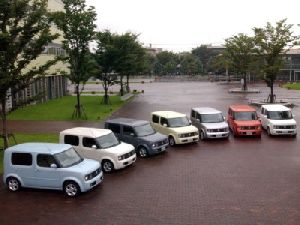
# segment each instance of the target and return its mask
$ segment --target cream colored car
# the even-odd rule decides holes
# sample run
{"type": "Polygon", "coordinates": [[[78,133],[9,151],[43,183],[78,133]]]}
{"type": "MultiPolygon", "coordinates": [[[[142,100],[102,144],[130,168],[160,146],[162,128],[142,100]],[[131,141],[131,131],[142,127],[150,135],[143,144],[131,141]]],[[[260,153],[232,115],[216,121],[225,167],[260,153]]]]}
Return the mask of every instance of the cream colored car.
{"type": "Polygon", "coordinates": [[[171,145],[172,146],[176,144],[182,144],[194,142],[197,142],[199,139],[198,129],[194,126],[192,126],[189,120],[185,114],[177,113],[179,112],[169,111],[157,111],[152,113],[151,124],[154,129],[158,132],[168,136],[170,146],[171,145]]]}

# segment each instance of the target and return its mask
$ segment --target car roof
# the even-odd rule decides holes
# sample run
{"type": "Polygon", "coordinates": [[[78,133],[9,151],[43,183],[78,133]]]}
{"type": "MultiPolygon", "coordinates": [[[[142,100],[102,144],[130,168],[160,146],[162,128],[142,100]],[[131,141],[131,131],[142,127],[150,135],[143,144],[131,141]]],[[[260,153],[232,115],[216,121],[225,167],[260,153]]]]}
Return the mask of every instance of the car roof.
{"type": "Polygon", "coordinates": [[[260,106],[268,110],[269,111],[290,111],[290,108],[287,107],[283,105],[279,104],[269,104],[268,105],[264,105],[260,106]]]}
{"type": "Polygon", "coordinates": [[[195,107],[197,108],[193,108],[191,109],[201,114],[211,114],[222,113],[222,112],[214,108],[206,107],[195,107]]]}
{"type": "Polygon", "coordinates": [[[130,118],[124,118],[120,117],[118,118],[110,119],[106,121],[106,123],[110,123],[126,125],[131,126],[138,126],[146,124],[150,123],[149,122],[145,120],[138,120],[130,118]]]}
{"type": "Polygon", "coordinates": [[[244,112],[249,111],[256,111],[255,108],[252,107],[248,105],[231,105],[230,108],[234,111],[239,111],[243,112],[244,110],[244,112]]]}
{"type": "Polygon", "coordinates": [[[153,114],[167,118],[183,117],[187,117],[185,116],[187,115],[173,111],[154,111],[156,112],[152,112],[152,116],[153,114]]]}
{"type": "Polygon", "coordinates": [[[41,153],[45,153],[52,154],[59,153],[72,147],[71,145],[67,144],[46,143],[22,143],[24,144],[19,144],[8,148],[8,149],[4,150],[7,152],[11,151],[16,152],[22,152],[41,153]]]}
{"type": "Polygon", "coordinates": [[[76,128],[67,129],[60,132],[61,134],[70,135],[75,135],[88,137],[95,138],[101,136],[106,135],[112,132],[110,131],[112,130],[106,129],[91,128],[85,127],[74,127],[76,128]]]}

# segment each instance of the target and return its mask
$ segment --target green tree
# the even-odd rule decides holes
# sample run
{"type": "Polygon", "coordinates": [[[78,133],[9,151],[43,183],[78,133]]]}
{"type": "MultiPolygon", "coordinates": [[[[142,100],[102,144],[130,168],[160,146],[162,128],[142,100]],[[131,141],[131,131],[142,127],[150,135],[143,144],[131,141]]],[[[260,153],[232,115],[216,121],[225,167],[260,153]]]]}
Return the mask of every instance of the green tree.
{"type": "Polygon", "coordinates": [[[71,81],[75,84],[75,88],[77,97],[77,103],[74,110],[73,117],[78,118],[82,118],[86,117],[81,105],[80,100],[80,84],[86,82],[91,75],[86,68],[89,67],[89,57],[86,56],[89,54],[89,43],[94,39],[94,34],[96,15],[94,7],[87,7],[85,0],[63,0],[65,12],[60,12],[54,13],[54,20],[58,27],[63,31],[64,35],[64,48],[69,56],[66,59],[70,66],[70,73],[68,76],[71,81]]]}
{"type": "Polygon", "coordinates": [[[243,76],[243,84],[242,88],[243,90],[247,90],[247,73],[250,72],[251,65],[253,64],[255,57],[254,57],[256,52],[255,49],[255,45],[254,38],[246,35],[244,34],[239,34],[225,40],[225,46],[226,48],[225,53],[228,58],[228,59],[236,70],[238,72],[243,76]]]}
{"type": "Polygon", "coordinates": [[[296,39],[292,35],[291,29],[292,25],[286,23],[286,19],[276,22],[276,26],[273,26],[269,23],[267,23],[266,27],[262,28],[254,28],[255,36],[255,41],[259,51],[258,51],[263,60],[262,70],[264,73],[264,79],[266,82],[268,87],[270,87],[269,100],[272,104],[275,100],[274,90],[273,86],[277,76],[279,72],[283,65],[283,60],[282,55],[291,48],[291,44],[288,48],[288,44],[290,44],[296,39]]]}
{"type": "Polygon", "coordinates": [[[109,96],[108,94],[109,86],[113,85],[115,80],[116,80],[116,76],[113,73],[115,67],[117,54],[117,50],[114,45],[114,40],[116,35],[111,33],[108,29],[103,32],[97,32],[96,37],[97,47],[95,55],[95,59],[98,65],[101,69],[101,73],[100,73],[96,76],[104,83],[102,83],[105,93],[103,97],[103,101],[102,101],[105,105],[109,104],[109,96]]]}
{"type": "Polygon", "coordinates": [[[221,53],[220,50],[215,50],[217,49],[210,48],[206,45],[201,45],[201,46],[196,48],[192,50],[192,54],[199,58],[203,66],[203,73],[207,73],[209,69],[209,65],[212,58],[221,53]]]}
{"type": "Polygon", "coordinates": [[[225,71],[225,73],[227,77],[227,81],[230,82],[231,80],[229,70],[231,68],[232,64],[229,57],[224,53],[225,54],[220,54],[216,56],[212,59],[211,66],[214,70],[219,71],[225,71]]]}
{"type": "Polygon", "coordinates": [[[1,104],[2,134],[4,141],[4,148],[8,148],[7,117],[8,112],[6,107],[8,96],[8,91],[14,89],[15,92],[25,89],[32,82],[33,78],[44,75],[48,68],[56,63],[56,59],[50,60],[44,64],[40,65],[30,66],[30,63],[38,57],[42,52],[47,44],[58,37],[58,34],[51,34],[47,6],[47,0],[17,0],[13,1],[9,0],[0,0],[0,98],[1,104]]]}
{"type": "Polygon", "coordinates": [[[180,59],[180,71],[178,71],[182,74],[193,75],[200,73],[202,69],[202,65],[199,59],[194,55],[190,53],[182,53],[179,55],[180,59]]]}
{"type": "Polygon", "coordinates": [[[179,60],[177,55],[171,52],[167,51],[162,51],[156,55],[155,70],[156,73],[160,75],[173,74],[175,74],[179,60]]]}

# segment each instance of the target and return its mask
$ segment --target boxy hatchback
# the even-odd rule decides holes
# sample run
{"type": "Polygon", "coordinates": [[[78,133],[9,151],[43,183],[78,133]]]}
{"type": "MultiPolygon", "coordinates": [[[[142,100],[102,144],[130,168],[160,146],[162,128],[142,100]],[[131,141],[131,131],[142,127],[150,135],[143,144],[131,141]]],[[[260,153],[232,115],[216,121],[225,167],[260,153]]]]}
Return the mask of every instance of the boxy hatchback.
{"type": "Polygon", "coordinates": [[[260,137],[261,135],[262,130],[261,126],[261,122],[258,118],[256,111],[254,108],[248,105],[232,105],[229,107],[228,114],[228,121],[229,127],[232,131],[235,136],[256,136],[260,137]]]}
{"type": "Polygon", "coordinates": [[[45,189],[63,190],[67,196],[72,197],[76,196],[82,192],[88,191],[103,181],[103,174],[99,162],[94,160],[82,158],[74,149],[71,145],[63,144],[39,143],[24,143],[6,149],[4,153],[4,169],[3,180],[6,184],[9,190],[14,192],[20,190],[21,187],[45,189]]]}

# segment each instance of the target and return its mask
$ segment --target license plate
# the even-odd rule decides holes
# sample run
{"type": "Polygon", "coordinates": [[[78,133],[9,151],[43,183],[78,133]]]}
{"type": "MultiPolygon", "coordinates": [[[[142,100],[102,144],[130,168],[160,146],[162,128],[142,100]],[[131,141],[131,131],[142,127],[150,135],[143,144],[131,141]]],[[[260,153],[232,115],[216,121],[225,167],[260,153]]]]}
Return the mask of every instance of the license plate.
{"type": "Polygon", "coordinates": [[[252,135],[252,132],[246,132],[246,135],[252,135]]]}

